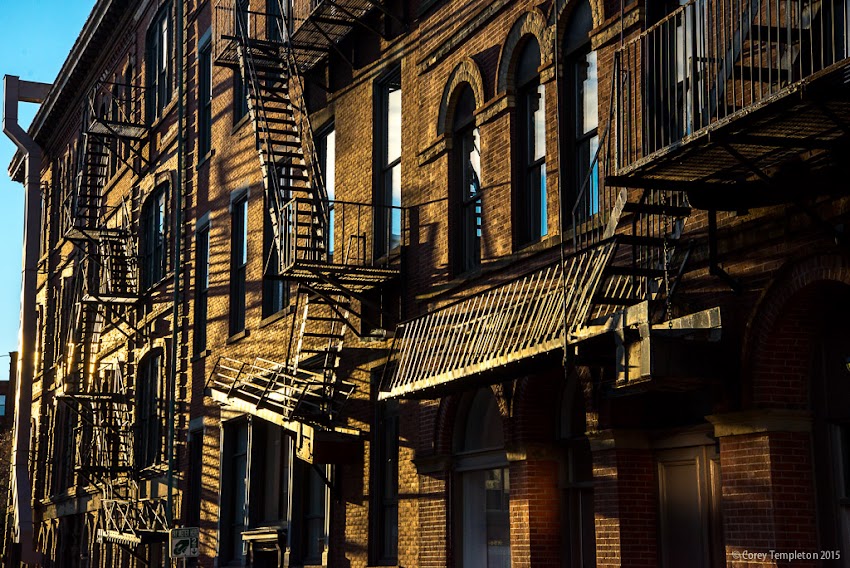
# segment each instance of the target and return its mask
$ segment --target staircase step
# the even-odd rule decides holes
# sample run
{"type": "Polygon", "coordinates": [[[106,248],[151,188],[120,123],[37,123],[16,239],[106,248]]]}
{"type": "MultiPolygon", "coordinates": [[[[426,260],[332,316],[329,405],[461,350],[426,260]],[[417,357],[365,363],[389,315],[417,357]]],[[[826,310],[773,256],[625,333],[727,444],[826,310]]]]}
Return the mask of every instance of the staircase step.
{"type": "Polygon", "coordinates": [[[681,206],[628,202],[624,205],[623,212],[650,215],[665,215],[676,217],[687,217],[691,212],[691,207],[681,206]]]}
{"type": "Polygon", "coordinates": [[[592,304],[597,305],[631,306],[638,304],[640,300],[633,298],[627,298],[611,296],[598,295],[593,297],[592,304]]]}
{"type": "Polygon", "coordinates": [[[773,68],[759,67],[738,64],[734,66],[735,75],[740,79],[759,82],[767,82],[788,81],[790,74],[787,69],[780,68],[780,69],[773,68]]]}
{"type": "Polygon", "coordinates": [[[312,337],[330,339],[342,339],[344,336],[344,334],[329,333],[315,332],[307,332],[305,331],[303,335],[306,337],[312,337]]]}
{"type": "Polygon", "coordinates": [[[642,277],[653,278],[660,278],[664,276],[664,270],[660,269],[640,268],[627,266],[611,265],[605,268],[604,272],[609,275],[642,277]]]}
{"type": "Polygon", "coordinates": [[[749,37],[752,41],[767,43],[768,41],[787,45],[790,31],[790,39],[791,43],[795,43],[799,41],[801,36],[799,28],[790,28],[790,30],[784,26],[778,29],[772,26],[758,25],[752,25],[749,37]]]}
{"type": "Polygon", "coordinates": [[[617,235],[617,241],[623,244],[634,246],[663,247],[664,243],[664,239],[660,237],[655,237],[639,235],[617,235]]]}

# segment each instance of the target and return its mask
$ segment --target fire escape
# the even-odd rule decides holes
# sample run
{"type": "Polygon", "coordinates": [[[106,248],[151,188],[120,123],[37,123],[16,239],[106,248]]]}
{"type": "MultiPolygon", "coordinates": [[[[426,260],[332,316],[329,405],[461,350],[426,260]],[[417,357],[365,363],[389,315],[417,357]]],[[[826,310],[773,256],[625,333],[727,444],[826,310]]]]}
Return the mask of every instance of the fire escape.
{"type": "Polygon", "coordinates": [[[383,397],[435,397],[456,387],[457,382],[487,375],[492,383],[499,379],[498,369],[575,344],[580,361],[583,343],[614,335],[617,351],[612,388],[626,392],[648,388],[687,390],[703,379],[663,363],[708,346],[699,360],[711,362],[710,346],[720,338],[720,316],[717,308],[675,318],[670,300],[687,270],[690,246],[679,241],[692,206],[707,210],[710,272],[732,287],[738,284],[718,264],[716,211],[794,202],[823,226],[809,203],[847,178],[847,167],[841,157],[850,137],[850,36],[845,2],[812,0],[691,0],[621,47],[615,54],[607,126],[572,213],[573,247],[560,260],[466,298],[444,305],[402,324],[394,339],[395,368],[385,377],[383,397]],[[611,128],[616,132],[616,151],[612,150],[611,128]]]}
{"type": "MultiPolygon", "coordinates": [[[[355,387],[338,375],[346,329],[362,334],[352,320],[365,317],[355,306],[371,304],[364,294],[379,287],[399,275],[399,254],[376,254],[378,240],[388,241],[395,218],[405,222],[400,208],[334,200],[325,187],[306,102],[304,73],[317,64],[355,27],[375,9],[384,11],[380,3],[360,0],[325,1],[313,3],[310,15],[298,21],[282,11],[280,2],[271,2],[269,12],[249,11],[243,3],[229,0],[215,6],[215,64],[238,71],[246,87],[249,115],[254,128],[266,201],[274,236],[273,251],[265,263],[265,274],[297,284],[287,355],[283,361],[218,359],[207,384],[212,397],[222,404],[255,415],[299,433],[316,431],[352,433],[341,424],[340,409],[355,387]]],[[[310,459],[309,450],[301,456],[310,459]]]]}
{"type": "MultiPolygon", "coordinates": [[[[391,353],[395,362],[384,377],[381,398],[434,398],[471,384],[492,383],[514,375],[510,370],[534,357],[551,356],[562,349],[579,365],[589,344],[613,341],[616,347],[609,387],[619,390],[657,388],[677,390],[690,387],[687,377],[675,376],[662,363],[668,353],[719,340],[720,318],[716,309],[685,315],[676,314],[673,305],[676,289],[688,270],[691,245],[680,240],[692,207],[685,188],[672,184],[627,184],[615,174],[616,157],[622,152],[620,137],[628,135],[630,111],[623,108],[624,88],[630,75],[623,67],[643,60],[621,50],[614,59],[606,117],[600,120],[600,142],[568,218],[563,221],[560,257],[510,279],[495,278],[490,288],[435,305],[421,315],[402,323],[395,333],[391,353]]],[[[676,69],[676,51],[656,55],[676,69]]],[[[669,37],[676,38],[675,31],[665,30],[669,37]]]]}
{"type": "Polygon", "coordinates": [[[138,174],[146,163],[141,150],[148,132],[140,115],[142,89],[130,84],[99,83],[85,104],[83,115],[84,128],[79,144],[79,170],[74,185],[65,200],[65,240],[74,245],[74,273],[64,297],[63,309],[70,309],[63,331],[66,348],[60,387],[55,398],[76,414],[74,468],[80,481],[98,488],[102,492],[99,536],[127,545],[139,544],[145,537],[161,538],[167,528],[164,515],[164,500],[139,499],[138,485],[134,479],[133,438],[133,397],[126,380],[126,363],[102,360],[100,352],[102,334],[115,331],[128,337],[135,331],[130,313],[138,299],[138,254],[133,233],[130,208],[123,199],[117,206],[108,204],[104,193],[110,174],[120,160],[138,174]],[[95,101],[103,101],[98,109],[95,101]]]}

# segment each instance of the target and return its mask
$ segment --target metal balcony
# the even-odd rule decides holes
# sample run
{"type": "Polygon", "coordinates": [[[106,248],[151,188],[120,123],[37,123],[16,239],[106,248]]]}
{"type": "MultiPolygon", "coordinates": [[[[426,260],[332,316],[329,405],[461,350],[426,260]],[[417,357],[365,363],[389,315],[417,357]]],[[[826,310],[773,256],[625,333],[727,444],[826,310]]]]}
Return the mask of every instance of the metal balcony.
{"type": "MultiPolygon", "coordinates": [[[[748,184],[764,192],[772,182],[781,181],[788,168],[804,162],[806,169],[816,170],[829,164],[831,150],[846,142],[850,117],[850,91],[848,87],[848,4],[834,0],[691,0],[617,51],[616,112],[618,149],[615,175],[607,183],[630,187],[647,187],[713,191],[734,184],[748,184]]],[[[692,192],[692,201],[701,196],[692,192]]]]}
{"type": "Polygon", "coordinates": [[[452,384],[479,376],[483,373],[562,348],[565,342],[565,332],[569,341],[586,322],[596,294],[615,247],[615,241],[610,239],[568,257],[563,264],[559,261],[469,297],[445,306],[400,325],[396,332],[393,348],[395,363],[381,394],[380,399],[408,396],[437,397],[452,384]]]}
{"type": "Polygon", "coordinates": [[[300,429],[299,423],[307,422],[328,427],[333,421],[335,412],[354,390],[352,383],[290,365],[259,358],[250,363],[220,356],[206,385],[212,399],[233,409],[254,415],[293,431],[300,429]]]}
{"type": "MultiPolygon", "coordinates": [[[[237,44],[241,37],[239,26],[244,26],[251,41],[251,48],[269,54],[276,53],[282,57],[282,49],[284,45],[291,48],[298,67],[302,72],[312,68],[332,51],[338,50],[338,45],[355,27],[362,27],[380,35],[384,34],[372,25],[366,16],[377,9],[387,17],[397,21],[396,17],[386,10],[382,0],[311,0],[309,14],[296,13],[283,18],[279,8],[269,11],[259,11],[237,8],[237,0],[220,0],[214,8],[214,28],[217,32],[213,48],[213,59],[220,65],[238,67],[237,44]]],[[[268,5],[275,9],[275,2],[268,5]]]]}
{"type": "Polygon", "coordinates": [[[279,240],[281,247],[279,276],[286,279],[308,282],[315,289],[333,292],[342,288],[354,292],[367,290],[398,276],[400,272],[399,252],[408,226],[407,209],[394,206],[380,206],[342,201],[330,201],[320,211],[312,200],[297,198],[286,203],[281,214],[283,233],[279,240]]]}
{"type": "Polygon", "coordinates": [[[166,512],[166,498],[132,499],[122,499],[104,498],[101,502],[102,507],[101,514],[102,527],[98,531],[98,537],[100,541],[112,542],[129,546],[152,542],[159,542],[167,538],[169,527],[166,512]]]}

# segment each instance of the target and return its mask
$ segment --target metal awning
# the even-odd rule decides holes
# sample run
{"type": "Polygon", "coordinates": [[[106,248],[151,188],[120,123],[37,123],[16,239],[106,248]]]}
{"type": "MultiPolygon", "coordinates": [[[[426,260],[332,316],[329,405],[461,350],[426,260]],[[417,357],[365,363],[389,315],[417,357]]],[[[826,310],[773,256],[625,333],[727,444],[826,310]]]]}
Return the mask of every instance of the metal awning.
{"type": "Polygon", "coordinates": [[[388,399],[411,395],[424,396],[448,384],[515,362],[555,350],[563,346],[565,327],[570,337],[584,325],[596,290],[615,248],[615,241],[611,239],[569,256],[563,264],[559,261],[465,299],[448,305],[400,325],[393,346],[395,362],[379,399],[388,399]]]}

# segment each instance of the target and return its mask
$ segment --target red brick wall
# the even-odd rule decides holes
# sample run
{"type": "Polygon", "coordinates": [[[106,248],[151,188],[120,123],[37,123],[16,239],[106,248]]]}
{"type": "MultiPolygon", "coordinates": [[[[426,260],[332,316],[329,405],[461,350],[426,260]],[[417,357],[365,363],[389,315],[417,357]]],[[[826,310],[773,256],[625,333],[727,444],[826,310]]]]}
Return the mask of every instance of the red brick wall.
{"type": "Polygon", "coordinates": [[[625,449],[606,449],[594,452],[593,460],[597,566],[647,566],[658,566],[657,537],[657,486],[654,461],[649,450],[625,449]]]}

